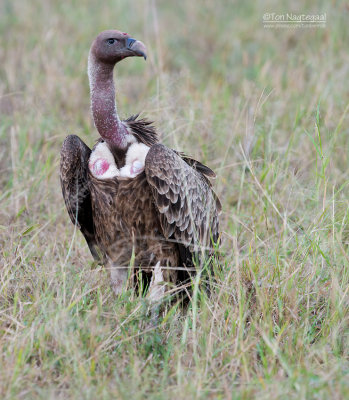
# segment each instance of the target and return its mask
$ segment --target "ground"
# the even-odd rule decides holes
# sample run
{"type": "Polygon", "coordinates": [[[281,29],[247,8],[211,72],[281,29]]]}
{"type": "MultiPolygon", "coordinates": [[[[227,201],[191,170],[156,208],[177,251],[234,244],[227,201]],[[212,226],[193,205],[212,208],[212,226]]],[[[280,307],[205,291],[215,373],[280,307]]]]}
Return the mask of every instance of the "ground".
{"type": "Polygon", "coordinates": [[[0,5],[0,246],[0,396],[4,399],[52,398],[155,399],[181,398],[240,399],[343,399],[348,396],[348,348],[349,182],[348,178],[349,108],[348,6],[343,2],[308,1],[255,2],[223,1],[166,2],[161,0],[117,1],[1,0],[0,5]],[[128,32],[148,46],[148,59],[126,59],[117,68],[118,109],[123,118],[135,113],[154,120],[165,144],[200,159],[218,173],[214,185],[224,207],[221,217],[222,243],[218,262],[214,265],[211,296],[201,289],[199,276],[193,284],[192,301],[187,310],[172,304],[164,307],[156,327],[149,327],[145,300],[129,289],[116,299],[111,291],[107,272],[94,264],[80,232],[74,230],[66,212],[59,185],[59,149],[66,135],[77,134],[92,147],[97,135],[90,118],[88,81],[86,70],[89,45],[98,32],[111,27],[128,32]],[[267,13],[327,14],[325,27],[263,27],[263,15],[267,13]]]}

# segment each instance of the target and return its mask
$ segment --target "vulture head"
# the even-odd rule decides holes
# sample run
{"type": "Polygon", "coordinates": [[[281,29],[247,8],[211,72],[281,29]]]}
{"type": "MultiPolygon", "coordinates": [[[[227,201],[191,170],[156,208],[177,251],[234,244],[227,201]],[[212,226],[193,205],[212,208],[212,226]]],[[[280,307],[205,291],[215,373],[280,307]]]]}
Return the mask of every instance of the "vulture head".
{"type": "Polygon", "coordinates": [[[91,110],[95,125],[101,137],[107,142],[109,146],[121,150],[125,150],[130,142],[134,141],[127,130],[126,126],[119,118],[115,102],[115,90],[113,78],[113,71],[115,64],[125,58],[137,56],[146,58],[146,47],[142,42],[132,38],[126,33],[121,32],[117,30],[107,30],[100,33],[93,42],[90,49],[88,64],[88,73],[90,85],[91,101],[91,110]]]}
{"type": "Polygon", "coordinates": [[[113,65],[127,57],[137,56],[146,58],[146,47],[142,42],[132,38],[126,33],[121,32],[117,30],[107,30],[100,33],[93,42],[91,48],[91,52],[97,61],[113,65]]]}

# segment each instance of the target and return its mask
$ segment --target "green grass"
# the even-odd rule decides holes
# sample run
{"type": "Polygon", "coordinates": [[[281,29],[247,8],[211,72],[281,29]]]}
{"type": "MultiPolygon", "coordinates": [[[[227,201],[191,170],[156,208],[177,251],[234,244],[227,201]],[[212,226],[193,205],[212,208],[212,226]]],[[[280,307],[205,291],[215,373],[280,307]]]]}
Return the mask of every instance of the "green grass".
{"type": "Polygon", "coordinates": [[[116,1],[1,0],[0,5],[0,327],[0,397],[4,399],[52,398],[119,399],[217,398],[222,399],[343,399],[349,395],[348,374],[349,193],[348,166],[349,136],[349,109],[348,8],[344,2],[281,2],[193,1],[176,4],[160,0],[116,1]],[[58,174],[59,149],[66,134],[76,133],[91,146],[97,136],[91,121],[86,67],[89,45],[100,30],[112,27],[124,30],[146,43],[149,55],[146,63],[139,59],[127,59],[117,67],[118,106],[122,117],[138,112],[155,121],[165,143],[202,160],[218,172],[215,187],[224,205],[221,220],[223,242],[219,265],[214,267],[215,283],[211,298],[198,289],[188,310],[166,306],[155,329],[148,329],[145,301],[130,290],[115,299],[110,288],[107,270],[93,266],[87,246],[79,233],[73,238],[73,230],[61,195],[58,174]],[[326,29],[263,29],[262,20],[264,12],[328,13],[326,29]]]}

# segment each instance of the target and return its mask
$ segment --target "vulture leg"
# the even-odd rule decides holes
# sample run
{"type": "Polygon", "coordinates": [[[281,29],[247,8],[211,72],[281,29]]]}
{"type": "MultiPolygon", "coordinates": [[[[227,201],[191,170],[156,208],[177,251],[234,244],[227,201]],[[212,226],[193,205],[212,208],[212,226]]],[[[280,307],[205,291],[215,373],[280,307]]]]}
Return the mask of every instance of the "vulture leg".
{"type": "Polygon", "coordinates": [[[125,288],[128,276],[128,270],[130,269],[123,267],[120,266],[116,263],[114,263],[109,259],[108,258],[107,267],[109,270],[110,268],[111,286],[116,296],[118,296],[123,292],[121,291],[125,288]]]}
{"type": "Polygon", "coordinates": [[[73,224],[79,228],[84,236],[91,252],[96,261],[101,261],[100,253],[96,243],[95,234],[93,223],[92,212],[91,197],[88,182],[88,162],[91,152],[90,148],[76,135],[68,135],[62,146],[60,160],[60,177],[62,192],[68,213],[73,224]]]}
{"type": "Polygon", "coordinates": [[[161,271],[160,261],[159,261],[154,268],[154,269],[151,281],[149,286],[149,290],[148,294],[149,300],[153,303],[155,303],[162,299],[163,295],[164,297],[165,289],[164,278],[162,270],[161,271]]]}
{"type": "Polygon", "coordinates": [[[159,313],[160,303],[161,305],[161,300],[164,296],[166,283],[164,283],[164,276],[160,264],[160,260],[154,268],[152,278],[149,286],[148,297],[150,305],[150,326],[155,326],[157,322],[159,313]]]}

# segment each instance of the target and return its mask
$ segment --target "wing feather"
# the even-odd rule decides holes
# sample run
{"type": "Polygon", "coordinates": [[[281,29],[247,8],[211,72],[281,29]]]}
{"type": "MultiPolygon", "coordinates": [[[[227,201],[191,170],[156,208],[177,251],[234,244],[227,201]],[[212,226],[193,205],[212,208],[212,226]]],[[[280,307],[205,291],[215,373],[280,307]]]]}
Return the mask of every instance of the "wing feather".
{"type": "Polygon", "coordinates": [[[69,134],[62,145],[60,163],[60,179],[63,197],[65,201],[66,207],[72,223],[80,229],[86,240],[92,254],[96,260],[100,261],[100,253],[96,243],[92,214],[91,197],[88,182],[88,161],[90,156],[91,150],[78,136],[69,134]]]}
{"type": "Polygon", "coordinates": [[[180,154],[160,144],[155,144],[150,148],[145,161],[145,171],[148,182],[152,189],[156,206],[158,208],[162,230],[166,238],[173,238],[186,248],[196,251],[202,246],[211,247],[212,239],[217,242],[218,236],[218,214],[220,210],[220,203],[205,175],[211,176],[215,173],[208,168],[204,166],[197,169],[189,163],[187,157],[183,159],[180,154]]]}

